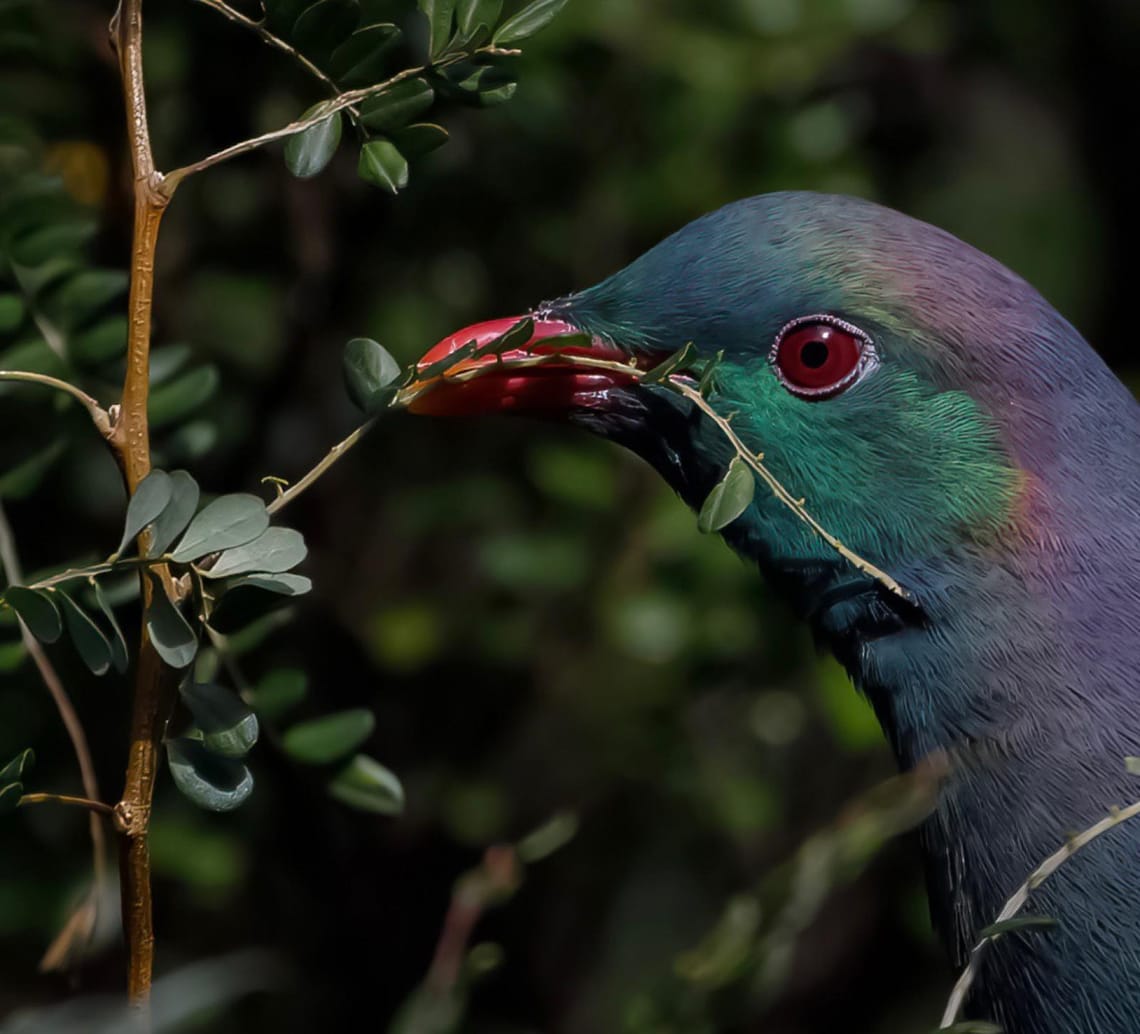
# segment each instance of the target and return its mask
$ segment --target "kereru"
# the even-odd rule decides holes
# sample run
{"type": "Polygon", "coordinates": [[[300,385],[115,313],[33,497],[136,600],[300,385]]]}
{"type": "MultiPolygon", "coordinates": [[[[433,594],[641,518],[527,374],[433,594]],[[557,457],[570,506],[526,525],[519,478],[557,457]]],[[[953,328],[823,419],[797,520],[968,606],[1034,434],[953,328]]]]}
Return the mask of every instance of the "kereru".
{"type": "MultiPolygon", "coordinates": [[[[1124,761],[1140,749],[1140,406],[1076,330],[1029,285],[995,260],[936,228],[863,200],[791,191],[743,200],[693,222],[599,285],[535,308],[534,349],[545,338],[575,330],[591,336],[593,354],[652,363],[692,342],[701,357],[724,352],[712,401],[719,413],[735,412],[731,427],[829,532],[913,593],[910,603],[851,565],[773,496],[762,489],[723,537],[779,587],[870,700],[904,771],[941,752],[952,769],[920,834],[935,922],[957,966],[1025,878],[1067,838],[1140,795],[1124,761]]],[[[997,1023],[1009,1034],[1125,1034],[1140,1031],[1140,819],[1118,825],[1074,855],[1032,894],[1023,914],[1053,917],[1056,926],[1001,935],[981,962],[964,1015],[997,1023]]],[[[665,387],[640,384],[616,369],[590,370],[556,361],[527,370],[505,366],[470,381],[441,384],[412,405],[419,412],[467,414],[502,411],[561,417],[629,448],[650,462],[689,504],[700,507],[735,455],[724,433],[688,399],[665,387]]],[[[469,341],[490,342],[515,321],[501,319],[458,331],[421,360],[437,361],[469,341]]]]}

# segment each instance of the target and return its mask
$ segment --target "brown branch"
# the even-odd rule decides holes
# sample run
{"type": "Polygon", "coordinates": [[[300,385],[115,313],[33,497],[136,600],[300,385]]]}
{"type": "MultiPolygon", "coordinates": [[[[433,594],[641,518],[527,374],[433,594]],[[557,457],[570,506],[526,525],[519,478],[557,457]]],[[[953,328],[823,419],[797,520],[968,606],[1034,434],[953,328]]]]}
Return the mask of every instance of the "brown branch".
{"type": "Polygon", "coordinates": [[[500,845],[487,848],[481,866],[462,876],[456,883],[433,958],[423,985],[434,996],[446,996],[454,990],[459,982],[469,943],[476,924],[488,908],[498,904],[513,893],[520,881],[520,865],[514,846],[500,845]]]}
{"type": "MultiPolygon", "coordinates": [[[[110,27],[121,73],[134,184],[134,230],[132,246],[127,361],[121,401],[112,441],[119,456],[129,492],[133,492],[151,468],[147,403],[155,253],[159,226],[170,194],[163,189],[163,177],[156,171],[149,137],[144,84],[142,44],[142,0],[121,0],[110,27]]],[[[162,738],[174,698],[175,673],[162,662],[150,642],[144,619],[140,635],[131,721],[129,756],[122,798],[115,808],[116,828],[122,833],[120,871],[123,921],[128,950],[128,995],[133,1005],[144,1007],[149,997],[153,968],[154,940],[148,829],[162,738]]],[[[142,577],[144,611],[152,590],[151,579],[142,577]]],[[[157,567],[164,586],[170,584],[167,570],[157,567]]]]}
{"type": "MultiPolygon", "coordinates": [[[[68,694],[42,646],[21,620],[20,627],[22,641],[54,703],[70,740],[79,767],[84,793],[94,804],[101,796],[86,733],[68,694]]],[[[97,903],[101,899],[106,880],[106,839],[103,827],[96,815],[92,814],[89,823],[93,860],[93,887],[91,900],[97,903]]],[[[23,582],[23,574],[13,534],[1,502],[0,504],[0,565],[10,583],[17,584],[23,582]]],[[[63,954],[72,928],[69,922],[45,954],[41,969],[50,960],[63,954]]],[[[89,927],[94,927],[94,913],[89,927]]]]}

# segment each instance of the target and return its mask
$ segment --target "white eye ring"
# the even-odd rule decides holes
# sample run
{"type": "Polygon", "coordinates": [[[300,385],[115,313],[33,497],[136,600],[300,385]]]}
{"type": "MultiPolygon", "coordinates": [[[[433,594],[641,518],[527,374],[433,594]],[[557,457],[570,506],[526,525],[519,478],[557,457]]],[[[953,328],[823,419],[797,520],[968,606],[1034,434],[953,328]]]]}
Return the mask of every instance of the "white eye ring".
{"type": "Polygon", "coordinates": [[[791,393],[802,399],[816,401],[833,397],[843,392],[878,364],[878,357],[871,337],[859,327],[834,315],[821,313],[799,317],[786,323],[777,334],[768,356],[768,361],[783,386],[791,393]]]}

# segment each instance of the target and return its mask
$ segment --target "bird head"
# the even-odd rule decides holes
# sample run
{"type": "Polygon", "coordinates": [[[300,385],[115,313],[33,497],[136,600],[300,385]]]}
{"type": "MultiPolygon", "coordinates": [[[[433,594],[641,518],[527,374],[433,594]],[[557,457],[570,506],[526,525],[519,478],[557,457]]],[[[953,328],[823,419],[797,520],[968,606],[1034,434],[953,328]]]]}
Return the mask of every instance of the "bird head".
{"type": "MultiPolygon", "coordinates": [[[[597,286],[535,308],[533,340],[510,345],[505,358],[552,350],[558,337],[577,331],[576,353],[605,361],[594,368],[555,357],[524,369],[483,355],[464,362],[488,365],[485,377],[446,379],[412,406],[431,413],[511,412],[563,418],[634,450],[656,467],[689,504],[699,507],[742,449],[756,456],[802,513],[765,483],[723,534],[785,592],[870,698],[904,768],[933,753],[953,758],[953,773],[922,833],[935,918],[959,962],[1023,877],[1072,830],[1087,827],[1114,800],[1133,797],[1121,758],[1140,752],[1135,672],[1140,664],[1140,594],[1134,573],[1140,561],[1140,407],[1077,332],[1028,284],[994,260],[938,229],[862,200],[788,192],[744,200],[697,220],[597,286]],[[690,344],[705,362],[723,353],[708,402],[636,374],[690,344]],[[850,555],[886,573],[908,592],[903,599],[850,555]]],[[[1135,956],[1118,948],[1140,934],[1135,922],[1117,937],[1119,871],[1140,843],[1134,832],[1121,854],[1090,852],[1055,885],[1034,894],[1043,915],[1056,916],[1062,932],[1046,943],[1005,942],[975,992],[975,1015],[992,1017],[1015,1034],[1119,1029],[1111,995],[1089,993],[1094,979],[1136,991],[1135,956]]],[[[493,342],[514,319],[466,328],[437,345],[423,361],[436,363],[467,344],[493,342]]]]}
{"type": "MultiPolygon", "coordinates": [[[[688,225],[595,287],[536,307],[531,352],[568,331],[587,335],[579,352],[649,367],[691,342],[696,358],[720,356],[710,403],[742,442],[832,538],[909,589],[916,607],[886,591],[763,485],[746,511],[724,530],[730,545],[759,563],[870,693],[889,729],[930,715],[926,700],[908,703],[912,715],[882,714],[897,705],[894,682],[914,680],[913,662],[868,651],[868,642],[921,625],[946,639],[966,619],[981,623],[972,640],[985,661],[988,603],[1011,611],[1032,588],[1026,567],[1041,575],[1066,551],[1047,550],[1088,520],[1088,494],[1119,494],[1115,449],[1102,446],[1125,423],[1135,435],[1134,402],[1072,327],[1029,285],[996,261],[940,230],[870,202],[808,193],[781,193],[734,203],[688,225]]],[[[656,467],[689,504],[699,506],[730,464],[736,449],[715,419],[666,385],[642,383],[616,366],[594,370],[554,360],[529,370],[509,367],[425,394],[414,408],[430,413],[509,412],[565,419],[633,449],[656,467]]],[[[469,341],[489,342],[514,322],[507,319],[465,328],[437,345],[422,362],[435,362],[469,341]]],[[[965,699],[936,708],[956,734],[979,709],[965,699]]]]}

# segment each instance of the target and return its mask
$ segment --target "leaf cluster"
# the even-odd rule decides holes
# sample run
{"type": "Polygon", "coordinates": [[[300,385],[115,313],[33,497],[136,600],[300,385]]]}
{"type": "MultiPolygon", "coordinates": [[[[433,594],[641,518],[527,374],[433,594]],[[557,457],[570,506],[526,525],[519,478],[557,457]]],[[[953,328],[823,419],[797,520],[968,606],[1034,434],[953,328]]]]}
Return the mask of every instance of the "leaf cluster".
{"type": "Polygon", "coordinates": [[[510,61],[517,51],[504,49],[537,33],[553,19],[568,0],[534,0],[504,20],[502,0],[419,0],[411,25],[401,26],[391,5],[363,0],[321,0],[307,7],[296,0],[266,0],[266,27],[289,46],[340,98],[347,90],[364,89],[366,95],[360,103],[319,116],[333,105],[327,100],[310,107],[300,119],[311,124],[288,139],[285,149],[286,166],[299,178],[316,176],[327,166],[341,144],[346,117],[355,132],[358,148],[357,172],[360,178],[394,195],[408,185],[410,161],[445,144],[449,133],[429,116],[441,101],[485,108],[511,99],[518,85],[510,61]],[[418,66],[393,74],[390,58],[408,37],[418,66]]]}
{"type": "MultiPolygon", "coordinates": [[[[85,255],[98,226],[93,211],[70,195],[61,178],[43,172],[42,144],[17,121],[0,119],[0,282],[0,370],[42,374],[81,387],[94,397],[115,397],[123,376],[128,324],[122,309],[130,280],[124,271],[92,265],[85,255]]],[[[69,420],[77,412],[73,404],[39,391],[32,399],[20,386],[0,379],[0,499],[20,500],[30,496],[72,447],[74,437],[83,430],[83,419],[69,420]]],[[[161,446],[167,457],[194,458],[213,442],[209,424],[188,422],[216,391],[220,377],[214,364],[195,362],[190,346],[175,344],[155,348],[151,357],[148,415],[152,429],[169,432],[161,446]]]]}

